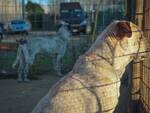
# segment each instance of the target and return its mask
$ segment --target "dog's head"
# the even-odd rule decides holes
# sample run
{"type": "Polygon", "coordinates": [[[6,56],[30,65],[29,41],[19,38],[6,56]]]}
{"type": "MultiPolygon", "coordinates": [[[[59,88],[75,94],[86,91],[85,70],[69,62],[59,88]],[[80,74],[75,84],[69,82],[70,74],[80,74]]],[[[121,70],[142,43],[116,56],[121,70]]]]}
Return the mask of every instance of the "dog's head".
{"type": "Polygon", "coordinates": [[[137,56],[138,53],[147,51],[148,45],[148,39],[144,37],[142,30],[136,25],[131,22],[127,21],[114,21],[114,24],[116,27],[115,26],[116,30],[116,37],[117,41],[119,41],[122,48],[125,49],[125,54],[133,54],[137,56]]]}
{"type": "Polygon", "coordinates": [[[25,39],[16,39],[16,42],[21,45],[28,43],[27,42],[27,40],[25,39]]]}
{"type": "Polygon", "coordinates": [[[65,40],[68,40],[69,39],[71,34],[69,30],[68,25],[62,24],[59,28],[57,32],[58,35],[65,40]]]}

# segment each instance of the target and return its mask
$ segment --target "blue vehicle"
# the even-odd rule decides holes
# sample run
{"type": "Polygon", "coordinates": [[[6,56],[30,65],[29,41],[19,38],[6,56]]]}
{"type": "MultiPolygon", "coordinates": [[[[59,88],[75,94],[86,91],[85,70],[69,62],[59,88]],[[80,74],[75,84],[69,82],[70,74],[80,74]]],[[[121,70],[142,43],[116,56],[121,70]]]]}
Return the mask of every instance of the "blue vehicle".
{"type": "Polygon", "coordinates": [[[18,33],[22,32],[23,33],[27,33],[27,35],[29,31],[31,26],[30,25],[26,20],[13,20],[9,22],[6,28],[6,31],[13,33],[18,33]]]}
{"type": "Polygon", "coordinates": [[[87,22],[86,19],[86,15],[82,8],[81,7],[80,3],[78,2],[63,2],[65,3],[61,3],[60,6],[60,20],[64,22],[69,24],[70,25],[70,29],[72,33],[79,32],[87,33],[86,32],[86,28],[87,24],[86,26],[87,22]]]}

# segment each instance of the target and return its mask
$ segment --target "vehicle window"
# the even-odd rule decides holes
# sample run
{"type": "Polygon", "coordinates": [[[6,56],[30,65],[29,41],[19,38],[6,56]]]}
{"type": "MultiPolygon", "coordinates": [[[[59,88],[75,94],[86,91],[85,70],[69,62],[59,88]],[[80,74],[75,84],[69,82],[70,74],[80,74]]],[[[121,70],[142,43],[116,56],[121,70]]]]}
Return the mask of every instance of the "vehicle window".
{"type": "Polygon", "coordinates": [[[12,21],[11,24],[25,24],[25,22],[23,21],[12,21]]]}
{"type": "Polygon", "coordinates": [[[68,17],[66,18],[71,17],[71,18],[74,17],[72,18],[77,17],[83,17],[84,15],[84,14],[81,9],[72,9],[68,10],[61,10],[61,16],[64,18],[68,17]]]}
{"type": "Polygon", "coordinates": [[[69,17],[70,15],[69,14],[69,10],[61,10],[61,13],[62,17],[69,17]]]}
{"type": "Polygon", "coordinates": [[[61,10],[62,13],[68,13],[70,11],[68,10],[61,10]]]}
{"type": "Polygon", "coordinates": [[[81,9],[76,9],[73,11],[78,12],[82,12],[81,9]]]}
{"type": "Polygon", "coordinates": [[[82,10],[80,9],[75,9],[73,10],[72,11],[72,17],[83,17],[84,16],[82,10]]]}

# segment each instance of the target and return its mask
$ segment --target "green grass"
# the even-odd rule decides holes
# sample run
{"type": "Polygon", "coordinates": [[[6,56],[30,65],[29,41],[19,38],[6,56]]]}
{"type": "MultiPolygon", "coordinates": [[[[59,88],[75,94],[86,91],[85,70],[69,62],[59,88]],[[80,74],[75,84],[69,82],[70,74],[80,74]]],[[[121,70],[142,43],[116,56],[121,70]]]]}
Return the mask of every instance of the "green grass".
{"type": "Polygon", "coordinates": [[[38,73],[42,71],[49,70],[51,69],[52,65],[52,59],[48,58],[50,57],[44,56],[46,57],[42,56],[38,56],[35,60],[33,65],[32,66],[32,72],[37,73],[38,71],[38,73]]]}
{"type": "Polygon", "coordinates": [[[0,70],[12,70],[12,64],[15,58],[15,56],[0,56],[0,70]]]}
{"type": "MultiPolygon", "coordinates": [[[[79,44],[79,46],[72,48],[68,48],[64,57],[62,60],[62,71],[65,73],[71,70],[73,66],[79,55],[83,54],[84,52],[84,50],[85,44],[79,44]]],[[[34,73],[38,73],[40,72],[41,73],[46,71],[44,70],[48,71],[53,70],[53,68],[52,59],[49,57],[45,55],[46,56],[42,55],[39,55],[35,60],[33,66],[32,64],[32,68],[31,72],[34,73]]],[[[14,55],[16,54],[10,54],[9,56],[9,52],[7,56],[7,54],[3,55],[0,55],[0,70],[4,70],[3,69],[7,71],[8,70],[13,70],[12,68],[12,64],[14,61],[16,56],[14,55]]],[[[14,48],[14,50],[16,50],[18,45],[15,43],[10,43],[4,42],[0,44],[4,45],[8,45],[10,47],[14,48]]]]}
{"type": "MultiPolygon", "coordinates": [[[[53,70],[52,58],[51,60],[50,57],[46,56],[41,56],[39,55],[35,60],[33,66],[32,64],[31,72],[35,74],[38,73],[49,71],[53,70]]],[[[17,71],[13,69],[12,70],[12,65],[16,57],[15,55],[10,55],[12,56],[6,55],[1,55],[0,58],[0,70],[13,71],[17,71]]],[[[69,58],[67,57],[69,56],[65,56],[63,60],[62,61],[63,68],[63,72],[67,72],[71,70],[74,63],[73,59],[69,58]]]]}

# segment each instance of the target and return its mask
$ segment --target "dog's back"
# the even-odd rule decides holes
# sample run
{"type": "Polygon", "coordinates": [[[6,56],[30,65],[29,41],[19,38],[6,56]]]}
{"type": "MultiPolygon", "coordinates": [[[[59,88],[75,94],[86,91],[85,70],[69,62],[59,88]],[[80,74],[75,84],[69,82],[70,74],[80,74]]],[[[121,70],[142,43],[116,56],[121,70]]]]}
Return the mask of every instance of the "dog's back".
{"type": "MultiPolygon", "coordinates": [[[[140,45],[142,40],[139,41],[141,33],[135,32],[130,28],[137,28],[137,25],[132,26],[132,23],[125,21],[117,21],[110,25],[114,26],[108,26],[109,29],[107,29],[103,32],[89,51],[78,59],[73,69],[69,74],[69,75],[65,77],[56,84],[49,92],[38,104],[32,112],[33,113],[90,113],[113,113],[118,103],[119,97],[120,79],[122,76],[122,74],[117,74],[116,71],[117,67],[123,73],[126,66],[133,58],[132,54],[138,53],[141,49],[142,45],[140,45]],[[128,42],[133,43],[133,45],[128,44],[128,42]],[[128,47],[126,48],[123,47],[128,47]]],[[[147,50],[145,48],[141,50],[147,50]]]]}
{"type": "Polygon", "coordinates": [[[63,57],[66,50],[66,46],[69,38],[69,32],[63,27],[61,27],[57,33],[58,34],[47,37],[41,37],[29,38],[26,40],[24,39],[16,40],[19,44],[16,59],[13,64],[12,67],[15,68],[18,64],[18,71],[19,81],[22,81],[22,77],[20,76],[24,76],[24,80],[28,81],[27,77],[29,70],[30,66],[32,65],[37,54],[42,53],[46,53],[50,55],[50,56],[54,56],[57,57],[56,60],[56,67],[58,75],[62,75],[60,71],[60,64],[59,64],[62,57],[63,57]]]}

